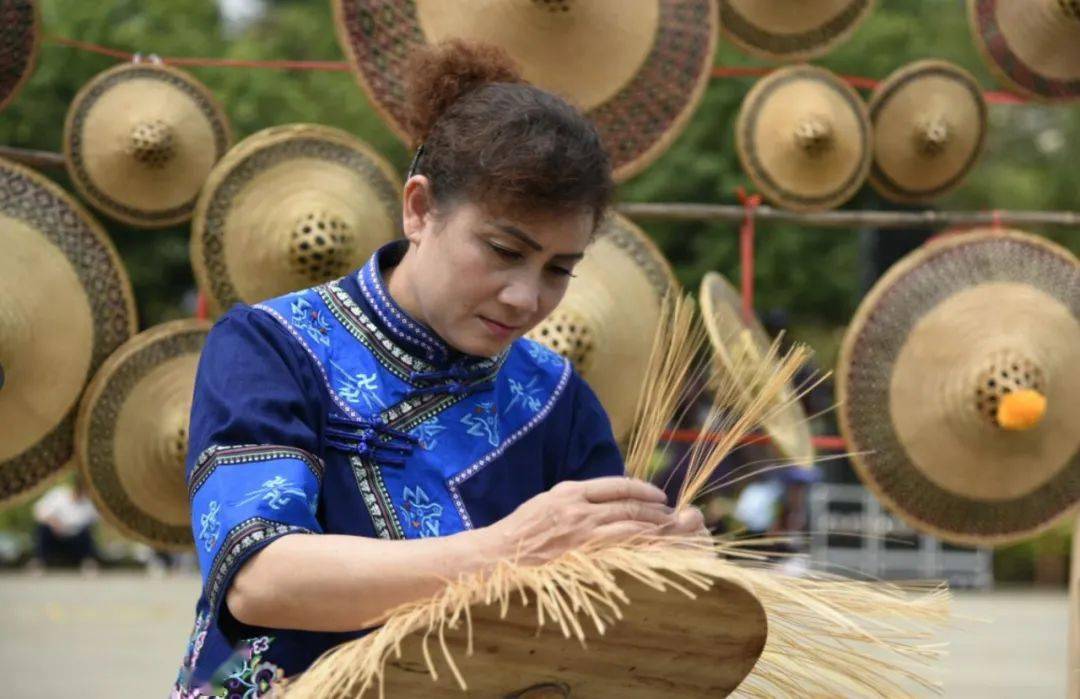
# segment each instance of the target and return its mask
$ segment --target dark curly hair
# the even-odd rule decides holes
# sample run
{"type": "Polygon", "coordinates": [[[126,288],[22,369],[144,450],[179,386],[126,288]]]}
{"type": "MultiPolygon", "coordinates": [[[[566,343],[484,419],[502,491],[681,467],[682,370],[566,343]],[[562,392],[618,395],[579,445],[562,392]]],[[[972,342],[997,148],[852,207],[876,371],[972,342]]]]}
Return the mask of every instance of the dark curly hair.
{"type": "Polygon", "coordinates": [[[423,145],[413,171],[430,179],[436,206],[469,198],[497,211],[553,212],[590,211],[598,224],[613,194],[610,159],[593,124],[578,110],[559,97],[525,82],[513,60],[500,48],[483,44],[452,41],[418,50],[410,59],[407,84],[408,126],[414,147],[423,145]]]}

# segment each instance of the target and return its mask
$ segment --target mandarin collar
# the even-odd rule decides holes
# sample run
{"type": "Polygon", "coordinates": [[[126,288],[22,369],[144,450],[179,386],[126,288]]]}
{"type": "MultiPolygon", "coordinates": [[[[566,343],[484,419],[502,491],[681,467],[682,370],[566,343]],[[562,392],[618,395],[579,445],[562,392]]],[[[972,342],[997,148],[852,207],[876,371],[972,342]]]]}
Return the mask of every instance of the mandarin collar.
{"type": "Polygon", "coordinates": [[[391,296],[384,282],[384,272],[399,263],[408,247],[408,240],[398,240],[387,244],[378,249],[354,275],[359,291],[359,301],[368,310],[371,320],[382,328],[389,338],[402,350],[439,368],[458,366],[465,368],[478,368],[482,365],[500,363],[506,353],[493,357],[480,357],[463,353],[451,347],[434,331],[402,309],[391,296]]]}

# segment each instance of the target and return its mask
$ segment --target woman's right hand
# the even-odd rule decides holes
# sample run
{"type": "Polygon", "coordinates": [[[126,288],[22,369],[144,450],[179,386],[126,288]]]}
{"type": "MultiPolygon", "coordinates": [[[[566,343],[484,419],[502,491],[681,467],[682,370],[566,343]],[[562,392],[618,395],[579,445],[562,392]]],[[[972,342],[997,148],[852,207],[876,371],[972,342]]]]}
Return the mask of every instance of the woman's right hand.
{"type": "Polygon", "coordinates": [[[495,555],[528,564],[539,564],[550,560],[587,542],[624,540],[640,534],[669,535],[690,535],[704,531],[704,520],[700,511],[692,507],[677,513],[667,506],[665,493],[655,486],[640,480],[621,477],[605,477],[584,481],[564,481],[523,503],[510,515],[486,528],[486,534],[491,538],[495,555]]]}

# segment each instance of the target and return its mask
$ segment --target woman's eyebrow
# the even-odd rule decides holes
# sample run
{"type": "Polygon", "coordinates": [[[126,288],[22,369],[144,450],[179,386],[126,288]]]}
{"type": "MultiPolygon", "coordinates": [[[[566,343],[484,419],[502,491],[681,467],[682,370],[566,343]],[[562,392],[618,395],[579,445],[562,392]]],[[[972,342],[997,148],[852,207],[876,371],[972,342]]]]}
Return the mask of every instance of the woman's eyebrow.
{"type": "Polygon", "coordinates": [[[503,222],[494,222],[491,225],[508,234],[518,239],[530,247],[537,251],[543,251],[543,246],[523,231],[515,226],[511,224],[503,222]]]}

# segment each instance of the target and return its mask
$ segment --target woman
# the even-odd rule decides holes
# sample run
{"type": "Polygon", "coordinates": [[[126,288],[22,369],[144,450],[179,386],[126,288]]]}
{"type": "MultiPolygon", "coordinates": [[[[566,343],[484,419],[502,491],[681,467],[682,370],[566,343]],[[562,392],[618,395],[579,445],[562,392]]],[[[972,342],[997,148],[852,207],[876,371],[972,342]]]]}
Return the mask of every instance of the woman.
{"type": "Polygon", "coordinates": [[[192,413],[188,471],[193,527],[204,583],[191,642],[175,691],[182,696],[207,683],[257,697],[275,678],[299,673],[329,647],[360,635],[397,605],[433,594],[446,581],[514,556],[538,564],[592,539],[620,539],[645,531],[685,533],[701,530],[699,512],[672,513],[660,489],[620,477],[624,470],[606,415],[592,392],[561,357],[521,337],[556,307],[606,208],[612,188],[609,161],[590,122],[561,99],[522,82],[504,53],[454,42],[415,58],[410,89],[417,152],[403,191],[403,239],[381,249],[358,271],[334,282],[226,313],[210,334],[199,367],[192,413]]]}

